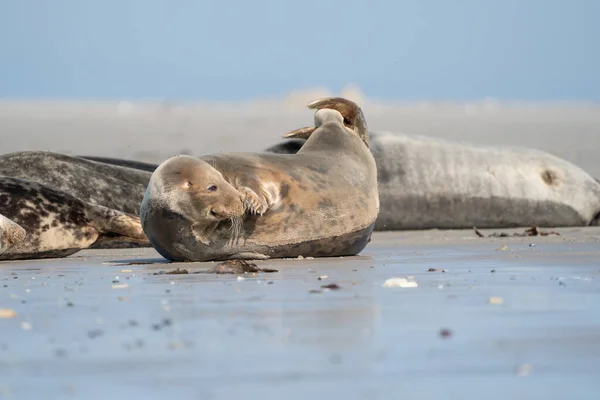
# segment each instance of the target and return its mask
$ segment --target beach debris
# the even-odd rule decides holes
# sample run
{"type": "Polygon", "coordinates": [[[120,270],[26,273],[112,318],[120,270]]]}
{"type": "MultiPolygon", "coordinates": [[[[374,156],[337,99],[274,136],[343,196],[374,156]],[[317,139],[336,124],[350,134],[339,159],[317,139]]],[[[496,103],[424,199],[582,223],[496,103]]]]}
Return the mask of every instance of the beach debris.
{"type": "Polygon", "coordinates": [[[502,245],[502,246],[496,249],[496,251],[508,251],[509,249],[510,248],[506,245],[502,245]]]}
{"type": "Polygon", "coordinates": [[[120,266],[139,265],[146,265],[158,263],[162,263],[162,261],[153,262],[147,261],[130,261],[132,262],[120,263],[115,263],[109,262],[104,264],[111,264],[114,266],[120,266]]]}
{"type": "Polygon", "coordinates": [[[103,335],[104,333],[102,329],[92,329],[87,332],[87,336],[91,339],[94,339],[103,335]]]}
{"type": "Polygon", "coordinates": [[[205,270],[191,272],[186,269],[177,269],[169,271],[159,271],[152,274],[155,275],[167,275],[190,274],[240,274],[264,272],[265,273],[273,273],[279,271],[275,269],[265,268],[258,267],[255,263],[251,263],[244,260],[229,260],[218,264],[213,268],[205,270]]]}
{"type": "Polygon", "coordinates": [[[123,289],[128,288],[129,285],[125,283],[123,284],[114,284],[112,285],[112,289],[123,289]]]}
{"type": "Polygon", "coordinates": [[[189,271],[186,269],[182,269],[176,268],[175,270],[167,271],[160,271],[152,274],[155,275],[170,275],[185,274],[189,274],[189,271]]]}
{"type": "Polygon", "coordinates": [[[498,233],[494,233],[487,235],[483,234],[477,227],[473,227],[474,231],[476,235],[483,238],[488,237],[519,237],[540,236],[544,236],[555,235],[560,236],[560,233],[553,231],[543,231],[539,230],[537,226],[533,224],[533,226],[527,229],[521,233],[516,232],[511,234],[504,232],[498,233]]]}
{"type": "Polygon", "coordinates": [[[11,309],[0,309],[0,319],[6,319],[15,318],[17,315],[16,311],[11,309]]]}
{"type": "Polygon", "coordinates": [[[406,278],[389,278],[391,279],[387,279],[383,284],[382,287],[391,288],[397,288],[395,287],[404,288],[414,288],[418,287],[418,286],[417,282],[411,279],[410,280],[406,278]]]}
{"type": "Polygon", "coordinates": [[[446,339],[451,337],[452,336],[452,332],[451,330],[446,328],[441,328],[439,332],[439,336],[443,339],[446,339]]]}
{"type": "MultiPolygon", "coordinates": [[[[275,269],[263,268],[258,267],[257,264],[253,263],[243,260],[229,260],[218,264],[216,267],[204,273],[229,274],[255,273],[259,272],[270,273],[279,272],[275,269]]],[[[201,271],[196,273],[202,273],[201,271]]]]}
{"type": "Polygon", "coordinates": [[[244,280],[246,279],[242,276],[237,276],[237,280],[240,281],[244,280]]]}
{"type": "Polygon", "coordinates": [[[328,275],[323,275],[321,276],[320,276],[316,279],[320,281],[323,280],[324,280],[328,278],[328,275]]]}
{"type": "Polygon", "coordinates": [[[152,330],[158,331],[162,329],[163,328],[171,326],[173,322],[172,321],[170,318],[163,318],[160,323],[155,323],[151,325],[152,330]]]}
{"type": "Polygon", "coordinates": [[[489,297],[488,302],[490,304],[498,305],[503,304],[503,298],[501,297],[489,297]]]}
{"type": "Polygon", "coordinates": [[[445,273],[446,271],[445,269],[435,268],[430,268],[429,267],[428,272],[436,272],[441,271],[439,272],[445,273]]]}
{"type": "Polygon", "coordinates": [[[32,329],[32,324],[30,322],[24,321],[22,322],[21,323],[21,327],[24,331],[28,331],[32,329]]]}
{"type": "Polygon", "coordinates": [[[338,290],[342,288],[337,284],[333,283],[332,284],[324,285],[321,286],[322,289],[334,290],[338,290]]]}

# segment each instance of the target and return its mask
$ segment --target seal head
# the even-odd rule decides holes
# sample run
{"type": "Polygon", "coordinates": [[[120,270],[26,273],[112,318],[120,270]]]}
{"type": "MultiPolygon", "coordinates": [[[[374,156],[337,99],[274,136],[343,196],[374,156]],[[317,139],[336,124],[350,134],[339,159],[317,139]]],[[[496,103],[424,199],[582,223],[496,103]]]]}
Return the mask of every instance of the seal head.
{"type": "Polygon", "coordinates": [[[221,173],[205,161],[186,155],[180,155],[168,159],[157,168],[151,178],[140,208],[142,226],[152,245],[167,259],[175,259],[177,243],[188,241],[190,235],[203,245],[213,245],[218,236],[213,234],[222,223],[229,221],[232,228],[239,229],[244,211],[243,195],[227,182],[221,173]],[[180,227],[185,225],[186,229],[172,229],[171,225],[180,227]]]}

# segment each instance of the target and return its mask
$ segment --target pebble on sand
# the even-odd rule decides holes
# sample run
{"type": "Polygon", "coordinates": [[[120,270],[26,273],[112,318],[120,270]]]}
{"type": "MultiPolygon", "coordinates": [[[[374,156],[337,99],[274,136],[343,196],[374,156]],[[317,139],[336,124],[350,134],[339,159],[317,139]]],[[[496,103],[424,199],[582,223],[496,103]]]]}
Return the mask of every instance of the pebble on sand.
{"type": "Polygon", "coordinates": [[[501,297],[491,297],[488,299],[488,303],[491,304],[503,304],[503,298],[501,297]]]}
{"type": "Polygon", "coordinates": [[[414,288],[418,287],[418,286],[417,282],[403,278],[391,278],[387,280],[383,283],[382,287],[391,288],[395,287],[406,288],[414,288]]]}
{"type": "Polygon", "coordinates": [[[16,311],[15,311],[11,309],[0,309],[0,319],[7,319],[16,317],[17,315],[16,311]]]}

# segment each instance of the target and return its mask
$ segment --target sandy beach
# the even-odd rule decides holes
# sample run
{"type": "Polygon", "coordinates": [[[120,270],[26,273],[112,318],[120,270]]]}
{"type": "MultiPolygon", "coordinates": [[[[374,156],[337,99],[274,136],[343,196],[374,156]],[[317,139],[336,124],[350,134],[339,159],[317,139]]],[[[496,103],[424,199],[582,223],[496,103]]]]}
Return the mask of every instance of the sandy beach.
{"type": "MultiPolygon", "coordinates": [[[[559,235],[527,237],[478,237],[473,230],[392,232],[376,232],[367,248],[357,257],[259,261],[257,265],[277,272],[237,275],[202,274],[215,263],[167,264],[153,249],[85,250],[65,259],[1,262],[0,280],[0,398],[29,399],[185,398],[210,399],[251,398],[334,398],[355,399],[444,398],[597,399],[600,382],[600,242],[600,228],[555,228],[559,235]],[[388,287],[385,282],[394,278],[405,287],[388,287]],[[188,274],[164,274],[177,268],[186,269],[188,274]]],[[[4,153],[22,150],[48,150],[67,153],[131,158],[157,163],[174,154],[228,151],[259,151],[278,141],[286,131],[312,123],[312,112],[303,109],[305,103],[326,93],[299,93],[284,99],[231,104],[27,101],[0,101],[0,142],[4,153]]],[[[600,178],[600,106],[583,104],[500,104],[490,101],[471,104],[383,104],[365,100],[363,107],[370,129],[422,134],[481,144],[519,145],[542,149],[575,163],[600,178]]],[[[521,233],[524,229],[483,231],[484,235],[501,232],[521,233]]]]}
{"type": "Polygon", "coordinates": [[[238,275],[197,274],[215,263],[166,264],[153,250],[87,250],[63,260],[3,262],[0,291],[2,308],[13,310],[17,315],[0,320],[0,395],[9,398],[187,398],[216,399],[256,397],[376,399],[409,398],[473,399],[485,393],[486,398],[595,399],[599,388],[600,322],[597,317],[600,303],[600,228],[560,229],[561,236],[518,238],[481,238],[468,231],[375,233],[371,244],[360,256],[331,259],[275,260],[257,262],[278,272],[238,275]],[[410,287],[385,287],[386,280],[400,277],[417,284],[410,287]],[[177,268],[186,269],[189,274],[163,274],[177,268]]]}

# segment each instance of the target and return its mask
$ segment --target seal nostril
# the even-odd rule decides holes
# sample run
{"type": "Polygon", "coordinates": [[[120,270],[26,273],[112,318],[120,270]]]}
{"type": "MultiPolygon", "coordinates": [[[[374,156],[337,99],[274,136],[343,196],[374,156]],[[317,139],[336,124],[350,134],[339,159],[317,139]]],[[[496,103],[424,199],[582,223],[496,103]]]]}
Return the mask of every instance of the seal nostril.
{"type": "Polygon", "coordinates": [[[211,209],[210,212],[211,216],[216,217],[218,217],[218,214],[213,210],[215,209],[211,209]]]}

